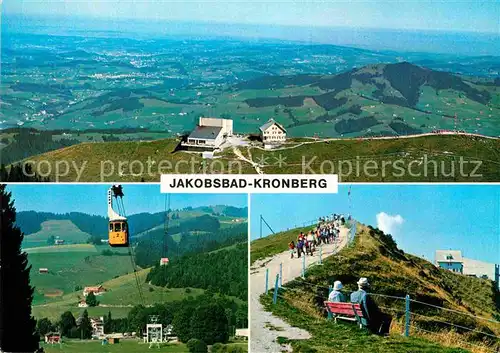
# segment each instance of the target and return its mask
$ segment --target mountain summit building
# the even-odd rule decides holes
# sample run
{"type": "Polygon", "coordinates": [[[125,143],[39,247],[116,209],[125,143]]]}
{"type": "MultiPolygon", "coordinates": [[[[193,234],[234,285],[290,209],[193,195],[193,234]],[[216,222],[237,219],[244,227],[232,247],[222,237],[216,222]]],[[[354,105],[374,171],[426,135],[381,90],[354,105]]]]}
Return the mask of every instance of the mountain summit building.
{"type": "Polygon", "coordinates": [[[186,141],[181,144],[185,148],[204,151],[202,150],[212,151],[219,148],[226,138],[233,135],[233,120],[229,119],[225,119],[204,117],[200,117],[199,122],[195,129],[191,132],[186,141]]]}
{"type": "Polygon", "coordinates": [[[467,258],[463,257],[461,250],[436,250],[435,255],[435,265],[440,268],[464,275],[478,277],[478,278],[489,279],[495,282],[500,290],[500,265],[467,258]]]}

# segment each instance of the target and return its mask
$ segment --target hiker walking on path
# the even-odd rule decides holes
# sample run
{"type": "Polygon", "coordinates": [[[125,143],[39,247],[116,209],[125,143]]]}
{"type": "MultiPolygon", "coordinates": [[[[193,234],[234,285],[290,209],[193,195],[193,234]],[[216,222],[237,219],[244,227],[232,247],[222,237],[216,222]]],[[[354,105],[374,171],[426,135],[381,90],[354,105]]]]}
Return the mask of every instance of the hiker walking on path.
{"type": "Polygon", "coordinates": [[[289,244],[289,248],[291,256],[292,259],[294,257],[295,245],[294,241],[291,241],[289,244]]]}
{"type": "Polygon", "coordinates": [[[305,237],[303,233],[304,232],[301,232],[298,237],[297,244],[297,250],[298,258],[302,257],[301,256],[304,252],[305,241],[305,237]]]}
{"type": "Polygon", "coordinates": [[[315,238],[312,230],[308,233],[306,241],[306,252],[308,252],[312,257],[313,255],[313,254],[315,238]]]}

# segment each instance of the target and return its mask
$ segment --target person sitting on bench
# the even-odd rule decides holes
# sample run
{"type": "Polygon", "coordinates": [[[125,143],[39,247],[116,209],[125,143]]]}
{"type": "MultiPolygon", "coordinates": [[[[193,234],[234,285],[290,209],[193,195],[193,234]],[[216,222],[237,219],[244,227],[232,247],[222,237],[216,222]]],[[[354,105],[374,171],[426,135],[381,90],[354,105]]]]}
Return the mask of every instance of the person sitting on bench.
{"type": "Polygon", "coordinates": [[[359,303],[363,312],[363,317],[361,320],[362,325],[368,328],[373,333],[383,335],[388,334],[392,318],[391,316],[381,312],[376,304],[366,291],[370,285],[367,278],[361,277],[357,283],[358,285],[358,291],[353,292],[350,297],[351,303],[359,303]]]}
{"type": "Polygon", "coordinates": [[[328,298],[328,301],[333,302],[346,302],[346,297],[341,291],[341,290],[343,287],[342,283],[339,281],[335,281],[334,284],[333,289],[328,298]]]}

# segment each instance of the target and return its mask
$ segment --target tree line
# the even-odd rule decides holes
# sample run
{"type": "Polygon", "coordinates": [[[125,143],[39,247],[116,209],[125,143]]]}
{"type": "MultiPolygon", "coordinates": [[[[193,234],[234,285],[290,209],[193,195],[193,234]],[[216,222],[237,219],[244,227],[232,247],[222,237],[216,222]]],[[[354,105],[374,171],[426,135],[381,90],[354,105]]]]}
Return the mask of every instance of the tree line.
{"type": "Polygon", "coordinates": [[[18,129],[16,134],[14,134],[12,140],[2,139],[1,143],[8,144],[2,150],[2,158],[1,162],[4,164],[10,164],[14,162],[22,160],[28,157],[55,150],[77,144],[81,142],[76,139],[63,138],[59,139],[53,139],[54,131],[35,131],[28,129],[18,129]]]}
{"type": "MultiPolygon", "coordinates": [[[[246,303],[240,304],[233,300],[210,291],[206,291],[203,295],[194,298],[190,296],[184,300],[167,303],[157,303],[150,307],[139,305],[133,307],[125,318],[113,318],[110,310],[104,318],[104,333],[130,333],[135,332],[140,338],[146,331],[146,326],[149,322],[149,315],[158,315],[159,321],[164,328],[172,324],[174,335],[178,337],[180,341],[185,343],[192,339],[201,340],[207,344],[226,343],[236,328],[248,328],[248,308],[246,303]]],[[[42,318],[36,322],[36,332],[39,338],[50,332],[59,332],[63,337],[87,339],[92,337],[92,328],[86,308],[79,317],[75,318],[71,311],[64,312],[57,321],[53,322],[47,318],[42,318]]]]}
{"type": "Polygon", "coordinates": [[[175,241],[170,234],[176,230],[169,229],[166,236],[163,229],[157,229],[150,232],[147,235],[140,238],[135,249],[136,262],[139,267],[148,267],[156,265],[161,257],[167,257],[171,260],[190,254],[204,253],[241,242],[247,240],[247,223],[241,223],[231,227],[225,228],[212,232],[205,232],[201,234],[193,234],[190,232],[181,233],[179,241],[175,241]]]}
{"type": "Polygon", "coordinates": [[[222,294],[237,297],[243,300],[247,301],[247,293],[248,273],[247,269],[248,249],[247,243],[245,242],[227,250],[223,249],[210,253],[202,253],[186,255],[180,258],[170,261],[167,266],[156,265],[148,274],[146,281],[151,281],[152,284],[170,288],[179,288],[192,287],[215,290],[222,294]]]}
{"type": "MultiPolygon", "coordinates": [[[[7,168],[4,163],[0,164],[0,182],[49,182],[50,178],[46,177],[42,177],[38,175],[34,172],[31,164],[27,164],[23,166],[21,163],[13,164],[8,167],[7,168]]],[[[3,149],[1,154],[5,153],[5,149],[3,149]]]]}

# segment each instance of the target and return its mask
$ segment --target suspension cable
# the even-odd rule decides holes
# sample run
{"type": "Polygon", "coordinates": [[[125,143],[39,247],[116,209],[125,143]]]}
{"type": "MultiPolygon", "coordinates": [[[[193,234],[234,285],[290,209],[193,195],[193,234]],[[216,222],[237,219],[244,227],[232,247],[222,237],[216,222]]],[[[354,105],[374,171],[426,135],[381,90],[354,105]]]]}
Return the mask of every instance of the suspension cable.
{"type": "MultiPolygon", "coordinates": [[[[162,239],[162,246],[161,257],[164,258],[166,257],[166,240],[168,235],[170,216],[170,194],[166,194],[165,197],[165,208],[164,229],[164,233],[162,239]]],[[[164,290],[166,286],[166,269],[164,268],[159,268],[162,272],[163,278],[163,287],[161,291],[161,302],[163,302],[163,298],[164,290]]]]}
{"type": "MultiPolygon", "coordinates": [[[[130,227],[127,227],[128,235],[128,253],[131,263],[133,270],[136,285],[142,305],[145,306],[145,301],[141,286],[140,280],[137,271],[135,260],[135,255],[133,247],[131,245],[131,236],[130,227]]],[[[122,197],[115,197],[117,202],[118,211],[123,215],[123,217],[127,218],[125,208],[122,197]]]]}

